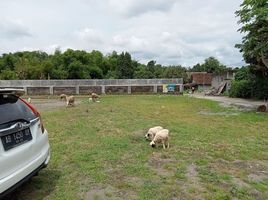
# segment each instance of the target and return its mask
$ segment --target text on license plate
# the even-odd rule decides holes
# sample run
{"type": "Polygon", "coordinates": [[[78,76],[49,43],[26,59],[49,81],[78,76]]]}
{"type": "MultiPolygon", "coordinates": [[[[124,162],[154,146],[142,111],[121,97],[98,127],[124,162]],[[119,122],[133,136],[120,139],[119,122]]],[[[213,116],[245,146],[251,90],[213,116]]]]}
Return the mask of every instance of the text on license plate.
{"type": "Polygon", "coordinates": [[[6,151],[22,144],[31,140],[32,140],[32,136],[29,128],[28,128],[21,131],[16,132],[8,135],[2,136],[1,138],[3,145],[3,146],[6,151]]]}

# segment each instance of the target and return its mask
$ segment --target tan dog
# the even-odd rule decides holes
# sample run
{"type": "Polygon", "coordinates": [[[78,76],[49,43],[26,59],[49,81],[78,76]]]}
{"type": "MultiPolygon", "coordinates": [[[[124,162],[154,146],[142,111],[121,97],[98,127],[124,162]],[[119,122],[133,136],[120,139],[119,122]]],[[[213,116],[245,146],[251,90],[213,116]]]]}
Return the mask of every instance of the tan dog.
{"type": "Polygon", "coordinates": [[[165,129],[163,129],[159,131],[155,134],[155,136],[151,142],[150,141],[150,146],[155,147],[156,147],[157,144],[162,143],[163,147],[164,150],[166,147],[169,148],[169,130],[165,129]]]}
{"type": "Polygon", "coordinates": [[[60,97],[60,99],[61,101],[66,99],[66,95],[65,94],[61,94],[60,97]]]}
{"type": "Polygon", "coordinates": [[[90,96],[91,94],[91,98],[93,102],[96,102],[98,98],[99,100],[100,96],[99,95],[95,93],[91,93],[90,96]]]}
{"type": "Polygon", "coordinates": [[[70,106],[74,106],[75,99],[74,96],[68,96],[64,94],[60,95],[61,100],[62,99],[65,99],[66,101],[66,107],[70,106]]]}
{"type": "Polygon", "coordinates": [[[157,126],[150,128],[145,136],[146,140],[148,140],[152,141],[155,136],[155,134],[159,131],[163,129],[164,128],[160,126],[157,126]]]}

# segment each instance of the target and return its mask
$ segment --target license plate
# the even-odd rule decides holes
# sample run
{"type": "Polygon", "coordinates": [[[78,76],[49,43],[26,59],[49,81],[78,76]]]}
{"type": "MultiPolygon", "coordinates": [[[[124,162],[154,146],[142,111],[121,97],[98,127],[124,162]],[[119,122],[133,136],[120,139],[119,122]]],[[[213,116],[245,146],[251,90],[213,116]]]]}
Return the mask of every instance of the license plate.
{"type": "Polygon", "coordinates": [[[29,128],[28,128],[21,131],[16,132],[8,135],[2,136],[1,138],[5,151],[9,150],[22,144],[31,140],[32,140],[32,136],[29,128]]]}

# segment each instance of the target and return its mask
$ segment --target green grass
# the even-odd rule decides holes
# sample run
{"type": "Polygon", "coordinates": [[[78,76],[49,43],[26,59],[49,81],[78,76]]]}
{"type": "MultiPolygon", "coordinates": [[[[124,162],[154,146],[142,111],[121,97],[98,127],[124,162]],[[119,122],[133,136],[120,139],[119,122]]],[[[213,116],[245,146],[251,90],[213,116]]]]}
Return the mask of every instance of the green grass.
{"type": "Polygon", "coordinates": [[[146,199],[164,200],[169,199],[268,199],[268,115],[251,112],[243,112],[228,108],[222,108],[216,102],[180,96],[103,96],[100,103],[89,103],[85,97],[80,105],[72,108],[61,108],[54,111],[43,111],[42,116],[46,127],[49,132],[52,156],[48,167],[40,172],[39,176],[35,177],[16,192],[17,197],[25,199],[146,199]],[[170,130],[170,149],[151,148],[148,141],[145,141],[144,136],[147,129],[155,125],[160,125],[170,130]],[[252,182],[248,177],[251,173],[261,176],[261,180],[252,182]],[[200,111],[208,112],[216,115],[200,115],[200,111]],[[237,115],[228,115],[228,113],[237,113],[237,115]],[[189,166],[194,166],[192,170],[189,166]]]}

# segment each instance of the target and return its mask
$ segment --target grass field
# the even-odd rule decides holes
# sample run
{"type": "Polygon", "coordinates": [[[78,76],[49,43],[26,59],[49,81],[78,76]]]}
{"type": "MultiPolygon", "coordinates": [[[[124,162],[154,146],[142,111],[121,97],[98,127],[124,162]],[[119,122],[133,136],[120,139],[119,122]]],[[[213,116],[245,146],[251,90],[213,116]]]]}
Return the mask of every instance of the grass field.
{"type": "Polygon", "coordinates": [[[180,96],[104,96],[99,103],[89,103],[85,97],[78,106],[71,108],[60,108],[55,110],[44,111],[42,115],[46,127],[49,132],[52,156],[49,166],[41,172],[29,182],[25,184],[14,193],[12,198],[20,199],[129,199],[167,200],[188,199],[268,199],[268,115],[254,112],[244,112],[229,108],[222,108],[216,102],[180,96]],[[170,149],[164,150],[160,147],[155,149],[150,147],[144,136],[147,129],[156,125],[160,125],[170,130],[170,149]]]}

